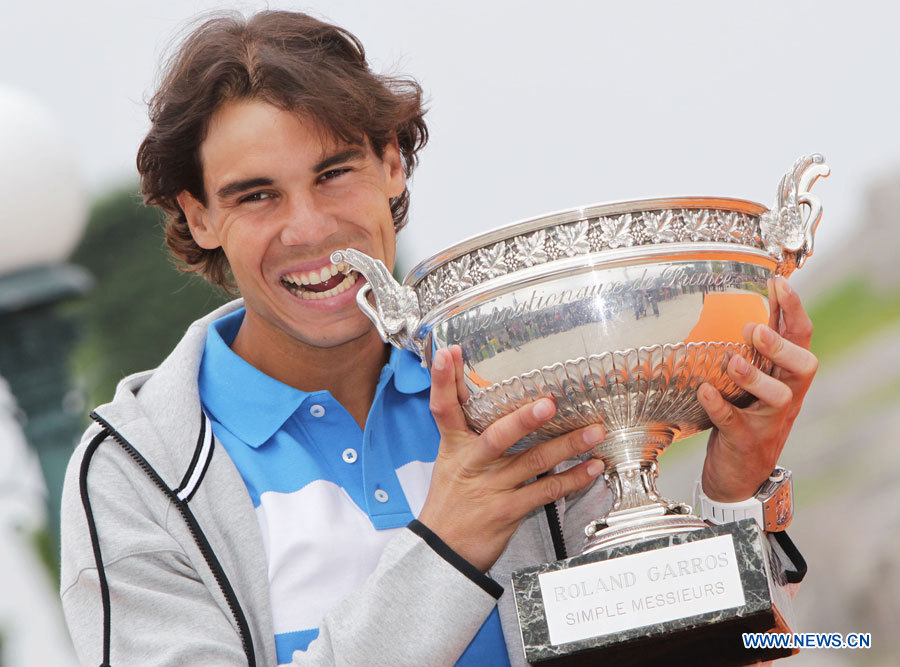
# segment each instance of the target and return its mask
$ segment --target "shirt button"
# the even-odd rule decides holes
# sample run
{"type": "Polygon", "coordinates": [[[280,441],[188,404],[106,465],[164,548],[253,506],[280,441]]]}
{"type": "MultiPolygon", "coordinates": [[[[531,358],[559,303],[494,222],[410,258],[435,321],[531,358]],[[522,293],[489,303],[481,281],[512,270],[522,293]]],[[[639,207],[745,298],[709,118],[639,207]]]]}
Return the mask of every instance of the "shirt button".
{"type": "Polygon", "coordinates": [[[310,414],[314,417],[319,418],[325,415],[325,408],[321,405],[315,404],[310,407],[310,414]]]}
{"type": "Polygon", "coordinates": [[[354,463],[357,459],[358,455],[355,449],[351,448],[346,448],[342,453],[342,458],[344,462],[350,464],[354,463]]]}
{"type": "Polygon", "coordinates": [[[383,503],[387,502],[389,498],[388,494],[384,489],[379,489],[374,492],[374,496],[377,501],[383,503]]]}

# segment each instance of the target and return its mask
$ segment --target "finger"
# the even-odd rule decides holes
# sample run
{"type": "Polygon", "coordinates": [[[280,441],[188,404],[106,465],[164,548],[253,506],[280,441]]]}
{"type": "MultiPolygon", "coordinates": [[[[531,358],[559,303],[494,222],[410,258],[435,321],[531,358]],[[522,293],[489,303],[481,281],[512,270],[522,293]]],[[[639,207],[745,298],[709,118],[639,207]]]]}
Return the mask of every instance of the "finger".
{"type": "Polygon", "coordinates": [[[770,327],[777,330],[779,327],[781,319],[781,309],[778,298],[778,292],[775,286],[775,279],[769,278],[767,281],[767,290],[769,301],[769,319],[768,323],[770,327]]]}
{"type": "Polygon", "coordinates": [[[602,426],[594,424],[534,446],[516,455],[502,475],[503,481],[510,486],[516,486],[550,470],[557,465],[587,452],[602,442],[606,435],[606,431],[602,426]]]}
{"type": "Polygon", "coordinates": [[[701,406],[705,410],[713,425],[721,431],[726,431],[739,421],[739,416],[738,409],[722,397],[720,392],[708,383],[703,383],[698,389],[697,394],[698,400],[701,406]]]}
{"type": "Polygon", "coordinates": [[[790,286],[784,277],[780,276],[775,281],[778,300],[781,306],[782,316],[782,335],[787,339],[795,344],[808,349],[811,341],[813,330],[813,323],[806,312],[798,295],[790,286]]]}
{"type": "Polygon", "coordinates": [[[753,343],[753,334],[757,326],[757,323],[752,322],[748,322],[743,325],[742,330],[742,338],[747,344],[752,345],[753,343]]]}
{"type": "Polygon", "coordinates": [[[472,465],[486,465],[495,461],[504,455],[511,446],[550,420],[555,413],[556,409],[554,402],[549,398],[544,397],[534,402],[521,407],[496,421],[487,428],[479,439],[479,446],[471,449],[472,465]]]}
{"type": "Polygon", "coordinates": [[[435,352],[432,360],[431,373],[432,379],[430,397],[430,408],[439,430],[442,434],[448,431],[459,431],[467,429],[465,418],[458,397],[455,375],[455,369],[451,353],[445,349],[440,349],[435,352]]]}
{"type": "Polygon", "coordinates": [[[751,342],[760,353],[773,362],[779,368],[797,376],[808,385],[815,374],[818,366],[818,359],[809,350],[781,336],[765,325],[758,325],[753,329],[751,342]]]}
{"type": "Polygon", "coordinates": [[[764,404],[779,410],[787,408],[793,401],[793,393],[789,386],[780,380],[762,372],[739,355],[734,355],[728,363],[727,372],[732,381],[738,386],[754,396],[764,404]]]}
{"type": "Polygon", "coordinates": [[[603,462],[598,459],[592,459],[569,469],[564,472],[545,476],[523,486],[515,491],[509,498],[510,512],[522,516],[535,509],[564,497],[592,483],[604,470],[603,462]]]}
{"type": "Polygon", "coordinates": [[[458,400],[461,405],[468,401],[470,394],[465,382],[462,354],[462,348],[458,345],[454,345],[450,347],[450,351],[453,358],[455,371],[456,384],[458,400]]]}

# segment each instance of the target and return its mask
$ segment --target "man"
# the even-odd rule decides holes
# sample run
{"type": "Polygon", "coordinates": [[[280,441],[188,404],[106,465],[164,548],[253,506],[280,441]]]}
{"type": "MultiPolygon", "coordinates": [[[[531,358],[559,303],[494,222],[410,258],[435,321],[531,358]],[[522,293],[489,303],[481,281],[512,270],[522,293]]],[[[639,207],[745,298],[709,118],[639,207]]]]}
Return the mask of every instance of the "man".
{"type": "MultiPolygon", "coordinates": [[[[158,370],[125,378],[112,404],[100,407],[70,466],[64,494],[62,600],[81,661],[129,664],[263,664],[417,665],[522,663],[513,603],[503,588],[512,569],[559,557],[542,506],[554,501],[563,523],[563,541],[576,548],[581,530],[607,496],[604,484],[589,485],[603,469],[599,461],[566,465],[605,437],[598,424],[509,457],[507,448],[551,418],[556,407],[546,397],[500,420],[479,436],[467,429],[460,406],[462,365],[459,349],[436,353],[430,378],[410,354],[388,348],[354,303],[360,276],[328,259],[333,251],[352,246],[394,267],[395,233],[404,224],[408,202],[406,181],[427,138],[418,85],[371,74],[360,43],[347,32],[298,13],[264,12],[249,19],[215,18],[197,29],[181,46],[151,103],[151,128],[137,155],[145,199],[167,212],[167,242],[184,267],[222,285],[233,279],[242,298],[197,322],[158,370]]],[[[739,411],[706,386],[700,397],[716,425],[702,479],[707,495],[723,502],[750,498],[772,470],[816,367],[808,346],[809,324],[797,297],[781,282],[777,284],[789,332],[783,337],[762,327],[753,331],[753,343],[781,369],[773,378],[733,362],[728,373],[761,400],[739,411]]]]}

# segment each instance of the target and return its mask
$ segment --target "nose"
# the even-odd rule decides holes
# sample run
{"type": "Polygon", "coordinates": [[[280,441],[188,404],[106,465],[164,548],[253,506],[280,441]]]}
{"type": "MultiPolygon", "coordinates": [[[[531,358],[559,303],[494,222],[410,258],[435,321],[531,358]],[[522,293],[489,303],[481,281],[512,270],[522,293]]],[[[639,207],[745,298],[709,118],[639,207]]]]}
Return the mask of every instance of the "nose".
{"type": "Polygon", "coordinates": [[[313,195],[292,197],[291,205],[286,209],[286,214],[281,231],[280,238],[283,245],[287,246],[308,245],[313,246],[321,243],[337,230],[337,222],[335,217],[319,203],[313,195]]]}

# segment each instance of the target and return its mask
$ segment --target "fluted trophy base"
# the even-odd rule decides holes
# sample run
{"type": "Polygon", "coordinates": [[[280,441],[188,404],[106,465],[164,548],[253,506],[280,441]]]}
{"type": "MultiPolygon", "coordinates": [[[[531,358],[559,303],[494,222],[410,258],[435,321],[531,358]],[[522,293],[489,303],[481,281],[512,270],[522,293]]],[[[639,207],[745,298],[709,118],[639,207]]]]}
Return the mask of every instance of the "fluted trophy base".
{"type": "Polygon", "coordinates": [[[582,553],[589,553],[596,550],[681,532],[706,528],[705,522],[691,514],[691,506],[661,497],[655,485],[658,474],[657,457],[674,439],[674,431],[665,425],[657,424],[613,431],[592,452],[595,457],[603,460],[606,466],[604,477],[613,495],[612,509],[605,515],[585,527],[586,539],[582,553]]]}

